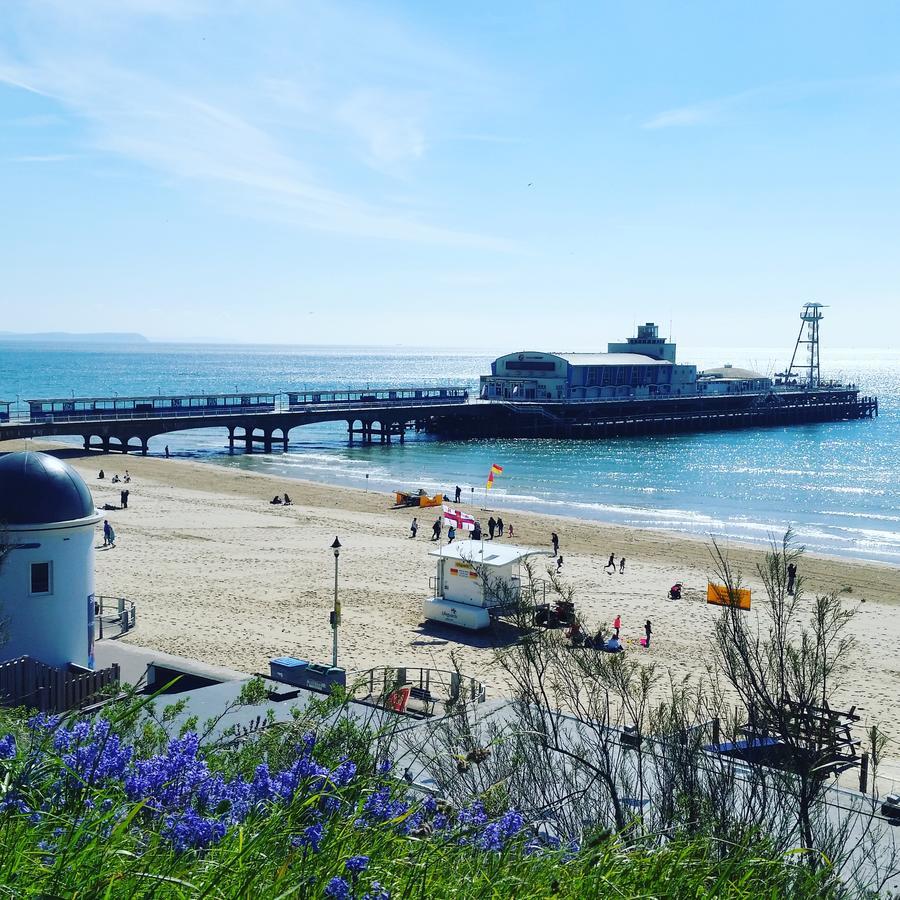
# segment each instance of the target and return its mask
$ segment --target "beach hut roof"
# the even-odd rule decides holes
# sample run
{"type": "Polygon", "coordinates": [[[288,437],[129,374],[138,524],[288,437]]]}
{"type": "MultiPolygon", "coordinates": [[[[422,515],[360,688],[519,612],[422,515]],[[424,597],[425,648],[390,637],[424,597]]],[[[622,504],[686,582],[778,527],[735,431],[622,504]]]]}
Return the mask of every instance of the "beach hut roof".
{"type": "Polygon", "coordinates": [[[80,475],[68,464],[57,458],[41,452],[16,452],[0,457],[0,522],[11,526],[45,524],[80,520],[95,514],[94,502],[90,492],[80,475]]]}

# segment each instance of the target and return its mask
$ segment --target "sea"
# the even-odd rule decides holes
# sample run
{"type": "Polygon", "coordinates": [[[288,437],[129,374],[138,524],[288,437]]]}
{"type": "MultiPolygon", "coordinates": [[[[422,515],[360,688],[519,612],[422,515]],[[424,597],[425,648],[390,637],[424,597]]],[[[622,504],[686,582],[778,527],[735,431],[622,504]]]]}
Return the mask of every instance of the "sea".
{"type": "MultiPolygon", "coordinates": [[[[467,501],[630,526],[763,544],[790,528],[808,551],[900,565],[900,353],[888,350],[823,349],[823,376],[858,384],[863,392],[879,398],[880,416],[873,420],[648,437],[587,440],[440,440],[411,433],[404,444],[349,444],[344,423],[305,426],[291,431],[288,453],[229,453],[224,428],[166,434],[150,441],[151,454],[161,455],[167,443],[173,455],[215,465],[263,472],[285,479],[302,479],[386,492],[409,488],[437,492],[461,486],[467,501]],[[492,463],[504,467],[489,495],[484,486],[492,463]]],[[[24,399],[41,397],[114,396],[423,386],[458,383],[474,389],[493,358],[507,351],[393,347],[329,347],[138,343],[106,344],[0,341],[0,397],[25,412],[24,399]]],[[[769,349],[721,349],[679,347],[679,359],[704,368],[729,363],[768,372],[787,366],[789,354],[769,349]]]]}

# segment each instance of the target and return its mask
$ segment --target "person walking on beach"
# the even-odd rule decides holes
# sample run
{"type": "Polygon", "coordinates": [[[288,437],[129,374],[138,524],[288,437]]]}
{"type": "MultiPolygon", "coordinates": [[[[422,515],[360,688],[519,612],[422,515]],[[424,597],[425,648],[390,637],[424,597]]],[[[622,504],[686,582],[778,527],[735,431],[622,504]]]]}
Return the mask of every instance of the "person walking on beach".
{"type": "Polygon", "coordinates": [[[504,535],[504,524],[502,518],[498,516],[496,524],[497,528],[498,536],[502,538],[504,535]]]}
{"type": "Polygon", "coordinates": [[[792,562],[787,566],[787,591],[788,595],[794,595],[797,566],[792,562]]]}
{"type": "Polygon", "coordinates": [[[647,618],[644,628],[646,637],[645,638],[645,647],[650,648],[652,630],[651,621],[647,618]]]}
{"type": "Polygon", "coordinates": [[[128,507],[129,489],[125,489],[120,492],[120,504],[123,509],[127,509],[128,507]]]}
{"type": "Polygon", "coordinates": [[[439,541],[441,532],[441,517],[438,517],[433,525],[433,532],[432,541],[439,541]]]}
{"type": "Polygon", "coordinates": [[[554,556],[558,556],[559,546],[559,538],[556,532],[551,532],[551,540],[553,551],[554,556]]]}
{"type": "Polygon", "coordinates": [[[455,488],[455,504],[459,504],[461,500],[461,487],[457,485],[455,488]]]}
{"type": "Polygon", "coordinates": [[[511,540],[514,537],[513,526],[511,522],[508,528],[508,536],[511,540]]]}
{"type": "Polygon", "coordinates": [[[104,520],[103,528],[104,540],[103,546],[105,547],[110,546],[115,547],[115,533],[111,525],[108,520],[104,520]]]}
{"type": "Polygon", "coordinates": [[[613,627],[615,634],[616,638],[618,638],[620,633],[621,623],[621,617],[618,613],[615,618],[613,623],[613,627]]]}
{"type": "Polygon", "coordinates": [[[448,544],[453,542],[455,540],[456,532],[455,527],[451,524],[448,529],[448,544]]]}
{"type": "Polygon", "coordinates": [[[417,534],[418,526],[417,519],[418,518],[414,517],[411,524],[410,529],[411,534],[410,535],[411,539],[415,539],[417,534]]]}
{"type": "Polygon", "coordinates": [[[612,552],[609,557],[608,561],[604,569],[608,574],[614,574],[616,569],[614,555],[612,552]]]}
{"type": "Polygon", "coordinates": [[[557,566],[556,573],[558,574],[561,570],[563,563],[563,558],[560,554],[557,558],[557,566]]]}
{"type": "Polygon", "coordinates": [[[492,515],[488,521],[489,539],[493,540],[494,538],[496,527],[496,521],[492,515]]]}
{"type": "Polygon", "coordinates": [[[623,556],[621,559],[620,557],[619,568],[619,574],[624,574],[625,568],[625,564],[626,560],[623,556]]]}
{"type": "Polygon", "coordinates": [[[165,447],[165,458],[168,459],[170,458],[170,454],[169,447],[167,444],[165,447]]]}

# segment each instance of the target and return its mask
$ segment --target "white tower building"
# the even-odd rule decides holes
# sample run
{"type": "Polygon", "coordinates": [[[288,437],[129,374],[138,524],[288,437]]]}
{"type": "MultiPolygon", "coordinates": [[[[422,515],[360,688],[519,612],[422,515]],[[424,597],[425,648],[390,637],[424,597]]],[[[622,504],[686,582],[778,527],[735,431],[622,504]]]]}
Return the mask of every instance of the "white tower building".
{"type": "Polygon", "coordinates": [[[80,475],[65,462],[41,452],[16,452],[0,457],[0,539],[9,549],[0,565],[0,662],[27,655],[55,668],[72,664],[93,668],[94,586],[94,529],[102,517],[96,510],[91,493],[80,475]]]}

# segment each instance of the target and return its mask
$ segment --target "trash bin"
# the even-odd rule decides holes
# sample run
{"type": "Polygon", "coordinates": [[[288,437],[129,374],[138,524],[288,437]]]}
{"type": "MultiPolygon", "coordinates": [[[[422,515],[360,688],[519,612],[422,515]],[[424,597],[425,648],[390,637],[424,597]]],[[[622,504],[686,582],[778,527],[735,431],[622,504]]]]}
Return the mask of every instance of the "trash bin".
{"type": "Polygon", "coordinates": [[[307,661],[291,657],[280,657],[270,659],[270,675],[272,679],[284,682],[299,687],[305,686],[305,672],[309,665],[307,661]]]}
{"type": "Polygon", "coordinates": [[[311,663],[305,669],[303,674],[304,686],[310,689],[328,693],[333,685],[346,686],[346,674],[343,668],[311,663]]]}

